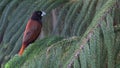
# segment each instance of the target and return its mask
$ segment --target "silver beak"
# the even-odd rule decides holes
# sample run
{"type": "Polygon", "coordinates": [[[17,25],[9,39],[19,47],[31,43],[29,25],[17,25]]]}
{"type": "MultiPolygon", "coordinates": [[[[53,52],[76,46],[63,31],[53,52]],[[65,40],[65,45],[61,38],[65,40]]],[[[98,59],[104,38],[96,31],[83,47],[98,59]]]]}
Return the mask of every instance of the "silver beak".
{"type": "Polygon", "coordinates": [[[43,10],[41,16],[47,15],[46,14],[43,10]]]}

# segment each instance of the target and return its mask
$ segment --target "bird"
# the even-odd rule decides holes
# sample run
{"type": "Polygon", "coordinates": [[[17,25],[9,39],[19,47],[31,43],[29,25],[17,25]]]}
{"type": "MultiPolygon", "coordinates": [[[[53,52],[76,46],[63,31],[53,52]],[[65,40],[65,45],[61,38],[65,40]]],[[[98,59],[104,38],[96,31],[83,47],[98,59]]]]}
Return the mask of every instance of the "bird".
{"type": "Polygon", "coordinates": [[[23,53],[25,49],[28,45],[32,43],[37,39],[41,32],[42,26],[42,17],[47,14],[43,11],[34,11],[30,18],[28,20],[25,30],[23,34],[22,45],[18,54],[21,56],[23,53]]]}

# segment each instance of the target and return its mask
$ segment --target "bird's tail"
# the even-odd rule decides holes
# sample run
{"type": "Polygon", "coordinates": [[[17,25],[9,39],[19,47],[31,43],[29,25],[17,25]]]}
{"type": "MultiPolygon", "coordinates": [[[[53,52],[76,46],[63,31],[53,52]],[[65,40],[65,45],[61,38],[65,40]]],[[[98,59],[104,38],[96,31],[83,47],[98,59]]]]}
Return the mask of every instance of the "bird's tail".
{"type": "Polygon", "coordinates": [[[22,45],[22,46],[18,54],[21,56],[23,53],[25,49],[25,45],[22,45]]]}

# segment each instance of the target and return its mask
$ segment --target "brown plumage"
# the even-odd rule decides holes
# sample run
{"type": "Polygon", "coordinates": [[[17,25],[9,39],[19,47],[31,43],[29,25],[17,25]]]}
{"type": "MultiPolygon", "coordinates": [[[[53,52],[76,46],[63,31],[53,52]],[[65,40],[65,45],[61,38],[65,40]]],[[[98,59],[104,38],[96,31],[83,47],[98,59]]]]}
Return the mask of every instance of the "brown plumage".
{"type": "Polygon", "coordinates": [[[28,22],[26,26],[26,29],[25,29],[22,42],[22,46],[19,52],[19,55],[23,55],[22,54],[24,50],[29,44],[34,42],[38,37],[41,31],[42,25],[42,20],[41,22],[42,16],[46,13],[39,11],[35,11],[32,15],[30,19],[29,18],[28,22]]]}

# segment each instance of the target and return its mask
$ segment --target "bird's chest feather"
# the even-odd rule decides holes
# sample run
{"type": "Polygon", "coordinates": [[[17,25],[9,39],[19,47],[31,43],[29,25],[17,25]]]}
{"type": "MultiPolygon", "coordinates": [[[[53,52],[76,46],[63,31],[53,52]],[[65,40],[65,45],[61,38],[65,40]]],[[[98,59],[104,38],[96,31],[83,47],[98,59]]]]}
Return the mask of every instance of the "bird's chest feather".
{"type": "Polygon", "coordinates": [[[41,31],[42,26],[39,22],[30,20],[31,21],[27,21],[29,22],[27,23],[25,31],[24,30],[23,42],[26,42],[24,43],[28,42],[28,43],[36,39],[39,35],[41,31]]]}
{"type": "Polygon", "coordinates": [[[33,20],[29,20],[26,26],[25,32],[26,31],[33,30],[37,30],[36,29],[41,27],[42,25],[38,22],[33,20]]]}

